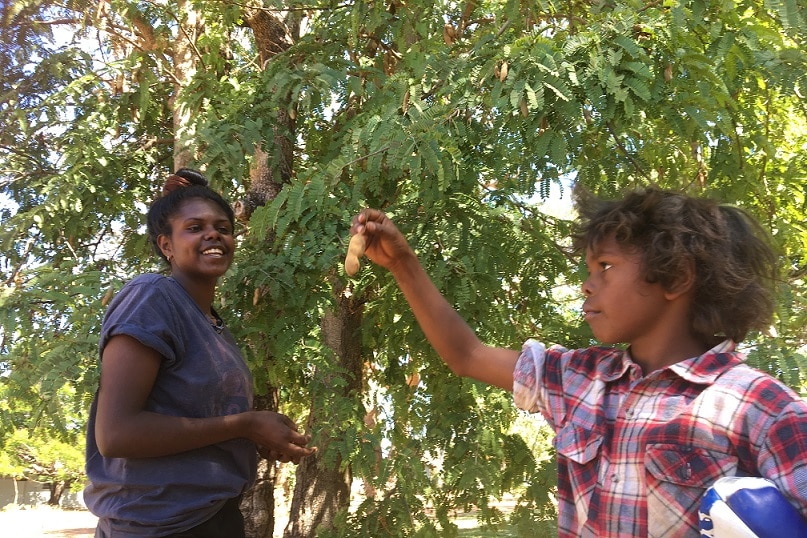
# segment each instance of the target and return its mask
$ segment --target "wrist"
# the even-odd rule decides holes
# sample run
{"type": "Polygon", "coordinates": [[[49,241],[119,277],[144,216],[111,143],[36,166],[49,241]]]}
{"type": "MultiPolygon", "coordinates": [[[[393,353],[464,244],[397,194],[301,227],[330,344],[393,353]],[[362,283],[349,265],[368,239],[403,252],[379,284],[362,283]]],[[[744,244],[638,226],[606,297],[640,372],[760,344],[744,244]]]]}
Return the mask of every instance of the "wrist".
{"type": "Polygon", "coordinates": [[[395,262],[390,265],[389,270],[395,279],[399,281],[405,280],[413,277],[423,271],[420,261],[413,251],[410,249],[407,253],[396,258],[395,262]]]}
{"type": "Polygon", "coordinates": [[[229,415],[232,421],[232,429],[231,433],[233,438],[244,438],[252,440],[251,433],[256,429],[253,427],[254,419],[254,411],[247,411],[233,415],[229,415]]]}

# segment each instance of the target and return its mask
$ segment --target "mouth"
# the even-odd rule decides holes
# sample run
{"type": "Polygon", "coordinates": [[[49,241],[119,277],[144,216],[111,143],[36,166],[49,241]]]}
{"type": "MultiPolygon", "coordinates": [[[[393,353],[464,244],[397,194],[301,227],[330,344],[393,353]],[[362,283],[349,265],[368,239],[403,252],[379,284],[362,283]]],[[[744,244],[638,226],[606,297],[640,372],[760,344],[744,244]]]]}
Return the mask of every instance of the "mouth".
{"type": "Polygon", "coordinates": [[[215,257],[219,258],[225,255],[224,249],[217,247],[212,247],[202,251],[202,255],[207,256],[215,257]]]}
{"type": "Polygon", "coordinates": [[[595,310],[588,308],[584,308],[583,311],[583,317],[585,321],[589,321],[599,315],[601,312],[597,310],[595,310]]]}

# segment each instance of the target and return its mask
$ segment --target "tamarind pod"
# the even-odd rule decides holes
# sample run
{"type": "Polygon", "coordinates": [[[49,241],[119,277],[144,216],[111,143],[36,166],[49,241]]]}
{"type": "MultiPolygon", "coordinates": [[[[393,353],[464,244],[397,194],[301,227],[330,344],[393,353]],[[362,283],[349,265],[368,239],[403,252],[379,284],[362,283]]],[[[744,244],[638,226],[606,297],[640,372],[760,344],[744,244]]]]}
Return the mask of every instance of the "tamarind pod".
{"type": "Polygon", "coordinates": [[[102,306],[107,306],[107,305],[112,298],[114,294],[114,289],[110,286],[107,290],[104,296],[102,297],[101,302],[102,306]]]}
{"type": "Polygon", "coordinates": [[[351,276],[355,275],[358,271],[360,266],[360,262],[359,260],[364,254],[366,246],[366,237],[362,234],[357,234],[352,236],[349,242],[348,249],[344,264],[345,270],[348,275],[351,276]]]}
{"type": "Polygon", "coordinates": [[[500,68],[499,77],[500,81],[503,82],[507,78],[508,72],[508,63],[505,61],[503,61],[500,68]]]}

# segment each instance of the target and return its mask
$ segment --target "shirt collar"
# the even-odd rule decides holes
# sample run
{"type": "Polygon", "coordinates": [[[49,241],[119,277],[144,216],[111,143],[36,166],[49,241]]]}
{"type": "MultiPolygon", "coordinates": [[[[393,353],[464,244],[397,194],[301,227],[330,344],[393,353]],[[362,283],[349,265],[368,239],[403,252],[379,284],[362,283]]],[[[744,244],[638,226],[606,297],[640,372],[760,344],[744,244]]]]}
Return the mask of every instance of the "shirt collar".
{"type": "MultiPolygon", "coordinates": [[[[659,371],[669,370],[687,381],[700,384],[712,384],[723,373],[728,369],[744,361],[745,356],[736,351],[736,343],[730,339],[726,339],[702,355],[678,362],[659,371]]],[[[639,369],[630,356],[629,349],[610,348],[606,350],[606,355],[610,355],[611,360],[599,360],[597,367],[601,379],[606,382],[613,381],[620,378],[633,368],[639,369]]]]}
{"type": "Polygon", "coordinates": [[[620,378],[633,367],[637,366],[632,360],[628,351],[620,348],[600,348],[604,351],[606,359],[598,359],[597,368],[599,376],[604,382],[610,382],[620,378]]]}
{"type": "Polygon", "coordinates": [[[723,373],[730,368],[744,361],[745,357],[740,353],[736,351],[736,343],[728,338],[702,355],[681,361],[668,367],[668,369],[687,381],[700,384],[712,384],[723,373]]]}

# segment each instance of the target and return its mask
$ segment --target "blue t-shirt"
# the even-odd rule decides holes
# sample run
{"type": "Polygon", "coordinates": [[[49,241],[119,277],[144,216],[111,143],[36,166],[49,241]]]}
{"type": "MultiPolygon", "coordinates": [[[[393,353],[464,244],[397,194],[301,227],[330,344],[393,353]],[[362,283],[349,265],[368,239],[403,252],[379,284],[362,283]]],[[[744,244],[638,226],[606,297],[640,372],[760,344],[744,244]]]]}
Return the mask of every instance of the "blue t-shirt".
{"type": "MultiPolygon", "coordinates": [[[[135,278],[122,289],[111,303],[105,316],[99,347],[100,354],[111,337],[125,334],[158,351],[162,357],[162,363],[147,403],[147,410],[160,414],[185,417],[207,417],[229,415],[252,409],[253,389],[252,376],[232,336],[226,328],[219,335],[205,315],[178,282],[169,277],[148,273],[135,278]]],[[[86,464],[89,483],[84,492],[84,500],[91,512],[99,517],[99,529],[104,537],[159,537],[188,530],[213,516],[226,501],[239,495],[252,485],[256,475],[257,453],[254,443],[246,439],[236,439],[166,457],[144,458],[105,458],[98,452],[95,435],[96,402],[94,400],[88,422],[86,464]]]]}

